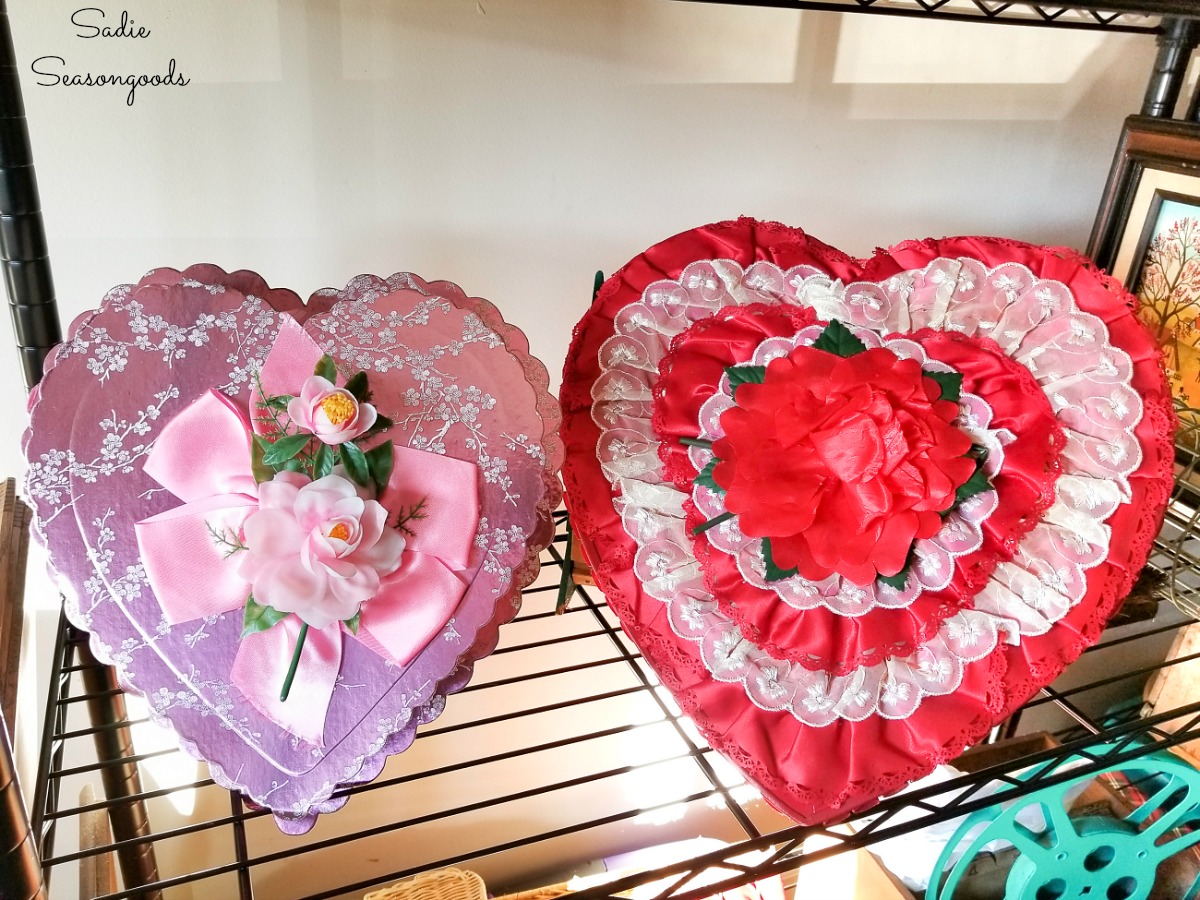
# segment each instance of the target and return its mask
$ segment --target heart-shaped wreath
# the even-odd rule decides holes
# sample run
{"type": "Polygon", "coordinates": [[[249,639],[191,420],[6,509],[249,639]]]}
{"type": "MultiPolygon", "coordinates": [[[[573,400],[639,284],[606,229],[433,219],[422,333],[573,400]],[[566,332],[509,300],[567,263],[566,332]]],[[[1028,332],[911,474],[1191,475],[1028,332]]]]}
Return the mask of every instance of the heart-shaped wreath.
{"type": "Polygon", "coordinates": [[[71,621],[88,631],[97,657],[115,666],[123,686],[146,696],[153,717],[174,727],[185,749],[208,762],[214,780],[273,810],[282,829],[300,833],[347,799],[337,787],[370,780],[471,677],[473,664],[495,648],[499,626],[512,618],[553,531],[550,515],[558,502],[558,409],[524,337],[489,304],[446,282],[427,283],[409,274],[357,277],[343,290],[319,290],[307,303],[249,273],[196,265],[182,272],[163,268],[109,293],[98,310],[80,317],[48,361],[45,379],[31,397],[26,491],[71,621]]]}
{"type": "Polygon", "coordinates": [[[578,328],[563,376],[564,478],[572,521],[601,587],[629,633],[700,730],[783,810],[802,822],[827,822],[868,807],[976,742],[1095,642],[1146,561],[1171,489],[1175,419],[1157,347],[1134,315],[1133,298],[1074,252],[982,237],[908,242],[859,262],[787,226],[742,220],[687,231],[648,250],[607,281],[578,328]]]}

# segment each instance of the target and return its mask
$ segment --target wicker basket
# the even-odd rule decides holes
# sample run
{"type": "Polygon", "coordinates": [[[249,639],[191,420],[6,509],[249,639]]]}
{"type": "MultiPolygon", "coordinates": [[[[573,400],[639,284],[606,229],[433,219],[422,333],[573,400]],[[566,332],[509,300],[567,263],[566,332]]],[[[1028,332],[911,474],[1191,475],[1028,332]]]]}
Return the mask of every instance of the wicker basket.
{"type": "Polygon", "coordinates": [[[558,884],[498,897],[494,900],[556,900],[574,893],[569,890],[566,883],[558,884]]]}
{"type": "Polygon", "coordinates": [[[486,900],[487,896],[485,885],[482,879],[472,872],[450,868],[422,874],[412,879],[367,894],[363,900],[486,900]]]}

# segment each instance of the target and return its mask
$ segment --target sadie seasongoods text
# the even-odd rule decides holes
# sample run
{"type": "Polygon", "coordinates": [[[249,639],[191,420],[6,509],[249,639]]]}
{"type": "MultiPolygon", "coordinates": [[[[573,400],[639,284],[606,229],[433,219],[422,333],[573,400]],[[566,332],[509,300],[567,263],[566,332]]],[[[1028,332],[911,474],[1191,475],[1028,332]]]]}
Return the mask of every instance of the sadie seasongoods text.
{"type": "MultiPolygon", "coordinates": [[[[116,86],[127,87],[126,105],[133,106],[138,87],[187,86],[191,81],[176,69],[176,60],[172,57],[163,72],[154,74],[72,72],[67,69],[67,62],[62,56],[46,55],[34,60],[31,65],[39,86],[95,87],[116,86]]],[[[101,8],[88,7],[76,10],[69,19],[75,28],[75,36],[83,39],[106,38],[129,39],[145,39],[151,36],[152,28],[137,24],[124,9],[119,18],[110,20],[101,8]]]]}

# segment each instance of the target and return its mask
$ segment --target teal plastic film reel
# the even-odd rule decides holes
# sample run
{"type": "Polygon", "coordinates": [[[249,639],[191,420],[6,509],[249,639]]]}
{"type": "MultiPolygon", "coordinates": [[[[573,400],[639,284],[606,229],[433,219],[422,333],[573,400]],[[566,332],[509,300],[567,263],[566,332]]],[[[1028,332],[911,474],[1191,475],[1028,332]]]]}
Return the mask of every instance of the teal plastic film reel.
{"type": "MultiPolygon", "coordinates": [[[[1003,900],[1149,900],[1161,862],[1200,842],[1200,772],[1171,753],[1158,752],[1125,762],[971,813],[948,841],[933,869],[925,900],[953,900],[978,853],[989,843],[1003,839],[1018,850],[1004,886],[1003,900]],[[1125,817],[1093,816],[1071,817],[1067,807],[1073,788],[1106,772],[1154,774],[1154,790],[1125,817]]],[[[1200,899],[1200,877],[1196,877],[1187,891],[1173,895],[1180,900],[1200,899]]],[[[1016,777],[1022,781],[1034,780],[1049,771],[1044,764],[1016,777]]],[[[1114,749],[1107,744],[1088,749],[1100,758],[1114,749]]],[[[1084,757],[1074,756],[1062,765],[1084,757]]],[[[1154,896],[1165,896],[1160,889],[1154,896]]]]}

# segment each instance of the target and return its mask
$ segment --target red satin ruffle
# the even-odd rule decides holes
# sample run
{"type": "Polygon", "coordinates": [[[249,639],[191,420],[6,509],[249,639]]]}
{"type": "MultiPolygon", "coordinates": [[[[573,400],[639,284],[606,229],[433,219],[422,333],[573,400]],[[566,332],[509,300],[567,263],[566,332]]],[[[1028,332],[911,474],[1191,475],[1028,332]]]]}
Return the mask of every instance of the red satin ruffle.
{"type": "Polygon", "coordinates": [[[567,457],[563,472],[573,524],[600,584],[624,627],[708,741],[741,768],[773,804],[801,822],[830,822],[867,807],[954,757],[1060,673],[1087,646],[1095,642],[1146,561],[1172,485],[1174,415],[1157,348],[1116,287],[1074,252],[994,239],[969,237],[906,243],[859,262],[795,229],[745,219],[693,230],[652,247],[608,280],[578,328],[565,366],[562,396],[567,457]],[[590,417],[590,387],[600,373],[598,350],[612,333],[615,313],[640,299],[644,287],[661,278],[675,278],[690,261],[729,258],[744,267],[765,259],[784,269],[808,263],[843,281],[879,281],[906,270],[919,269],[938,257],[972,257],[989,266],[1018,261],[1038,276],[1065,282],[1080,308],[1105,320],[1112,342],[1134,359],[1133,387],[1143,399],[1145,414],[1135,433],[1144,455],[1129,479],[1133,497],[1107,521],[1113,536],[1107,561],[1087,572],[1088,590],[1083,600],[1045,635],[1023,638],[1018,646],[1002,644],[985,659],[967,666],[962,684],[950,695],[925,698],[914,714],[900,721],[874,716],[855,724],[843,720],[822,728],[805,726],[786,712],[767,712],[753,705],[740,684],[714,681],[692,645],[672,632],[663,603],[646,595],[633,573],[635,546],[612,507],[610,487],[595,457],[599,430],[590,417]]]}

